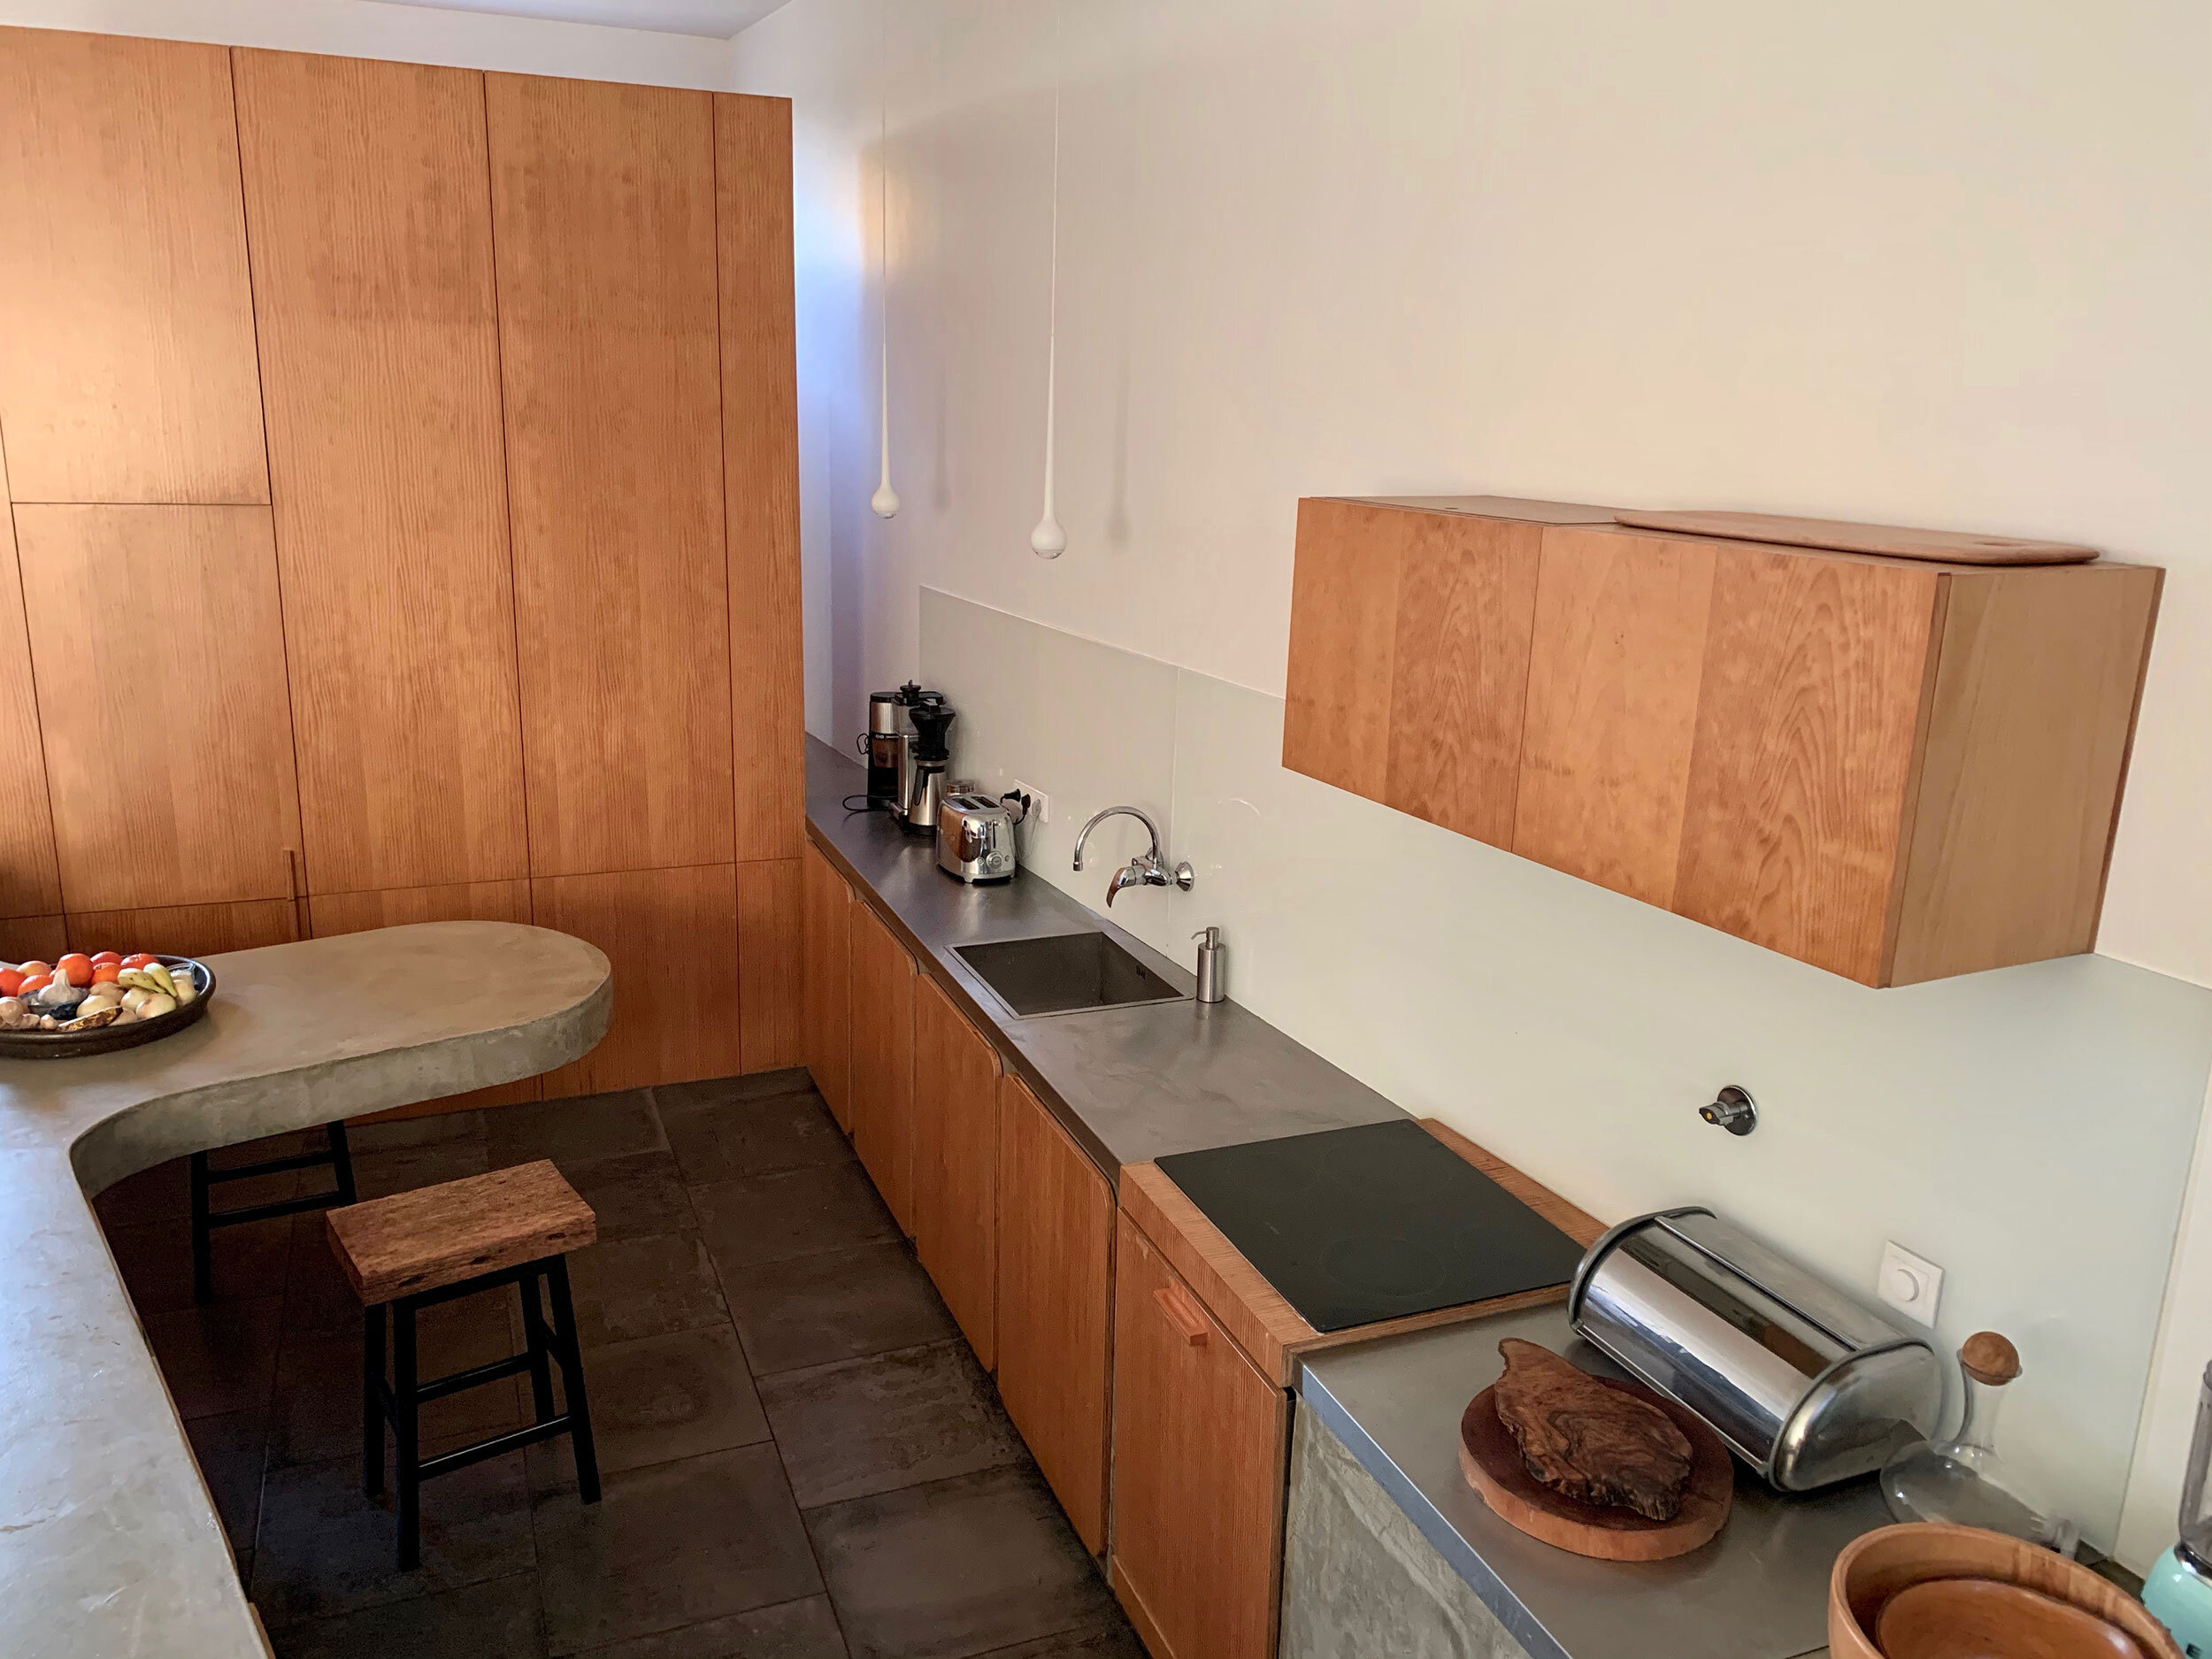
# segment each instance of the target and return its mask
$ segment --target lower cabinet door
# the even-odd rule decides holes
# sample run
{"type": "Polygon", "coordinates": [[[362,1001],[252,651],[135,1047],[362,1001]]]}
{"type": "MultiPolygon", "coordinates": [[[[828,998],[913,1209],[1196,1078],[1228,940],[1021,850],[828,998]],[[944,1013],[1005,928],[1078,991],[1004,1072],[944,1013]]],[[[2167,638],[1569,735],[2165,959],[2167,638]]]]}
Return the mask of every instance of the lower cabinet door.
{"type": "Polygon", "coordinates": [[[918,981],[915,1007],[913,1204],[917,1253],[985,1370],[995,1370],[997,1231],[998,1058],[995,1049],[956,1010],[936,983],[924,977],[918,981]]]}
{"type": "Polygon", "coordinates": [[[1110,1334],[1115,1206],[1108,1181],[1022,1082],[1010,1073],[999,1080],[997,1353],[1001,1400],[1087,1548],[1096,1556],[1105,1549],[1110,1334]]]}
{"type": "Polygon", "coordinates": [[[803,1060],[833,1118],[849,1133],[851,1127],[849,1084],[850,1054],[849,936],[853,897],[849,887],[818,849],[810,841],[803,856],[803,1060]]]}
{"type": "Polygon", "coordinates": [[[856,903],[850,910],[849,962],[851,1031],[849,1096],[852,1141],[857,1156],[901,1228],[910,1236],[914,1232],[912,1197],[913,1130],[913,1019],[917,969],[913,959],[866,904],[856,903]]]}
{"type": "Polygon", "coordinates": [[[1275,1646],[1287,1449],[1287,1397],[1245,1357],[1138,1227],[1123,1213],[1118,1223],[1115,1337],[1111,1582],[1156,1659],[1269,1659],[1275,1646]]]}

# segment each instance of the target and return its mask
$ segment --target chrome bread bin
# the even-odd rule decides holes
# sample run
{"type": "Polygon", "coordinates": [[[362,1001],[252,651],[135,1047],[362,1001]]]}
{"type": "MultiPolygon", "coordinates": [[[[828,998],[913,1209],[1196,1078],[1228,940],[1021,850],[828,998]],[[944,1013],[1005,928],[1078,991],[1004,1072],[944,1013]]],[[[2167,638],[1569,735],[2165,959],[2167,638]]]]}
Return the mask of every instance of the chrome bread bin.
{"type": "Polygon", "coordinates": [[[1014,816],[1001,802],[979,794],[956,793],[944,796],[939,810],[936,860],[941,869],[963,881],[971,883],[1007,879],[1014,875],[1017,861],[1014,816]]]}
{"type": "Polygon", "coordinates": [[[1640,1379],[1694,1412],[1778,1490],[1807,1491],[1877,1470],[1904,1432],[1923,1438],[1932,1432],[1942,1396],[1937,1356],[1926,1341],[1889,1324],[1700,1207],[1638,1217],[1609,1231],[1586,1253],[1570,1293],[1569,1315],[1576,1331],[1640,1379]]]}

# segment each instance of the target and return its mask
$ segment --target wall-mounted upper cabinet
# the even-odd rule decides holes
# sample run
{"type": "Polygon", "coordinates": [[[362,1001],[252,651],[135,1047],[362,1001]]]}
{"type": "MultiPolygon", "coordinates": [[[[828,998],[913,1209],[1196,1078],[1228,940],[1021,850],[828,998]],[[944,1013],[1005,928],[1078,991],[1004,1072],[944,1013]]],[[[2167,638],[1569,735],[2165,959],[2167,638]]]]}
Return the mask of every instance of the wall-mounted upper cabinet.
{"type": "Polygon", "coordinates": [[[348,892],[525,879],[528,871],[483,83],[474,71],[242,50],[236,54],[238,112],[298,757],[307,872],[315,892],[348,892]]]}
{"type": "Polygon", "coordinates": [[[228,50],[219,47],[111,36],[0,28],[0,414],[15,500],[32,503],[265,503],[269,501],[228,50]]]}
{"type": "Polygon", "coordinates": [[[735,851],[731,703],[730,574],[725,543],[714,101],[704,93],[492,73],[486,78],[532,867],[538,877],[733,862],[735,851]]]}
{"type": "Polygon", "coordinates": [[[1870,986],[1904,984],[2091,949],[2162,572],[2115,563],[2004,567],[1947,565],[1618,528],[1603,511],[1483,499],[1452,503],[1302,503],[1284,764],[1298,770],[1870,986]]]}

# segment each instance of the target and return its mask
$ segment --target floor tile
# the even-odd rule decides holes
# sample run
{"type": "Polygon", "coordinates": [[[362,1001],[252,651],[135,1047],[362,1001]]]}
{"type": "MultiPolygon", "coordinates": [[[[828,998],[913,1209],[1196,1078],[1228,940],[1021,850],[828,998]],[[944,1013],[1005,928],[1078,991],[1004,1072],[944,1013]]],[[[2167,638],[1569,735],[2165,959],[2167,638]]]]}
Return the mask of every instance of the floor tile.
{"type": "Polygon", "coordinates": [[[790,1369],[921,1346],[956,1335],[953,1321],[909,1249],[902,1244],[880,1244],[853,1250],[814,1255],[749,1269],[726,1281],[732,1311],[756,1378],[790,1369]]]}
{"type": "Polygon", "coordinates": [[[1117,1609],[1110,1622],[992,1651],[979,1659],[1148,1659],[1143,1645],[1128,1621],[1117,1609]]]}
{"type": "Polygon", "coordinates": [[[691,1200],[715,1263],[727,1279],[733,1271],[826,1250],[842,1249],[900,1239],[898,1226],[858,1163],[841,1163],[693,1187],[691,1200]]]}
{"type": "Polygon", "coordinates": [[[1039,1475],[1029,1468],[982,1473],[810,1510],[807,1520],[853,1659],[958,1659],[1107,1622],[1112,1604],[1107,1588],[1039,1475]]]}
{"type": "Polygon", "coordinates": [[[397,1525],[390,1488],[380,1502],[364,1496],[356,1458],[271,1472],[265,1485],[251,1596],[272,1627],[349,1612],[531,1571],[535,1563],[528,1495],[518,1457],[493,1459],[438,1478],[422,1487],[421,1567],[403,1574],[397,1568],[397,1525]]]}
{"type": "MultiPolygon", "coordinates": [[[[107,1228],[106,1238],[134,1307],[142,1317],[194,1307],[189,1219],[182,1216],[165,1220],[107,1228]]],[[[293,1236],[293,1217],[280,1217],[212,1230],[211,1236],[214,1302],[250,1301],[270,1294],[270,1286],[283,1283],[293,1236]]]]}
{"type": "Polygon", "coordinates": [[[765,1443],[607,1477],[601,1503],[583,1506],[571,1486],[541,1495],[534,1507],[541,1593],[550,1653],[567,1655],[817,1594],[822,1586],[806,1533],[772,1446],[765,1443]]]}
{"type": "Polygon", "coordinates": [[[848,1652],[828,1598],[818,1595],[703,1623],[671,1632],[591,1649],[583,1659],[848,1659],[848,1652]]]}
{"type": "Polygon", "coordinates": [[[761,1386],[761,1398],[799,1503],[805,1509],[1022,1462],[1026,1453],[965,1343],[955,1342],[776,1374],[761,1386]]]}
{"type": "MultiPolygon", "coordinates": [[[[733,1330],[725,1324],[585,1349],[583,1363],[597,1457],[603,1475],[764,1441],[770,1429],[733,1330]]],[[[572,1443],[565,1440],[532,1448],[529,1455],[534,1484],[540,1489],[573,1479],[572,1443]]]]}
{"type": "Polygon", "coordinates": [[[537,1582],[534,1574],[523,1573],[492,1582],[388,1604],[349,1615],[282,1628],[272,1636],[277,1659],[539,1659],[543,1651],[537,1582]]]}
{"type": "Polygon", "coordinates": [[[262,1411],[248,1410],[188,1420],[184,1425],[194,1455],[234,1553],[250,1550],[255,1540],[266,1451],[267,1423],[262,1411]]]}
{"type": "Polygon", "coordinates": [[[694,1208],[673,1156],[665,1151],[642,1153],[587,1163],[559,1162],[562,1173],[595,1213],[597,1238],[603,1241],[697,1230],[694,1208]]]}
{"type": "Polygon", "coordinates": [[[564,1167],[645,1152],[668,1149],[650,1094],[642,1088],[595,1095],[517,1104],[495,1110],[486,1117],[486,1137],[495,1168],[540,1158],[550,1159],[564,1167]]]}
{"type": "Polygon", "coordinates": [[[813,1088],[812,1078],[803,1065],[683,1084],[665,1084],[654,1087],[655,1102],[664,1112],[672,1104],[680,1110],[705,1102],[724,1102],[757,1100],[806,1092],[813,1088]]]}
{"type": "Polygon", "coordinates": [[[669,1141],[689,1182],[695,1186],[791,1169],[850,1161],[854,1153],[819,1096],[810,1086],[801,1092],[757,1094],[745,1087],[747,1079],[662,1087],[655,1091],[669,1141]]]}
{"type": "Polygon", "coordinates": [[[214,1304],[144,1317],[142,1323],[180,1417],[188,1419],[247,1410],[265,1412],[270,1398],[277,1355],[281,1299],[271,1296],[248,1302],[214,1304]]]}
{"type": "Polygon", "coordinates": [[[353,1123],[348,1125],[349,1145],[356,1156],[443,1141],[482,1139],[485,1133],[486,1113],[474,1110],[427,1115],[378,1124],[353,1123]]]}
{"type": "Polygon", "coordinates": [[[569,1256],[569,1269],[580,1341],[588,1347],[721,1323],[727,1317],[719,1286],[703,1244],[695,1233],[675,1233],[596,1244],[569,1256]]]}
{"type": "Polygon", "coordinates": [[[353,1157],[357,1197],[365,1201],[481,1174],[490,1167],[485,1143],[472,1139],[457,1139],[396,1147],[353,1157]]]}

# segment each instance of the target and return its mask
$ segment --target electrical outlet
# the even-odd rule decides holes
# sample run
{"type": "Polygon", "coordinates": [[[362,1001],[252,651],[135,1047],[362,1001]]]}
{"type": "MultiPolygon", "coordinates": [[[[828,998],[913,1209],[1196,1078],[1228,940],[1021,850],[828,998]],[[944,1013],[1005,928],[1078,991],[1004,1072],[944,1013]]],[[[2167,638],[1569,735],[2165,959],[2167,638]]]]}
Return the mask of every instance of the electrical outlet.
{"type": "Polygon", "coordinates": [[[1013,790],[1029,796],[1031,803],[1027,822],[1037,825],[1049,824],[1051,816],[1050,796],[1017,778],[1012,784],[1013,790]]]}
{"type": "Polygon", "coordinates": [[[1941,1268],[1890,1241],[1886,1244],[1876,1286],[1881,1301],[1919,1324],[1932,1326],[1936,1321],[1944,1274],[1941,1268]]]}

